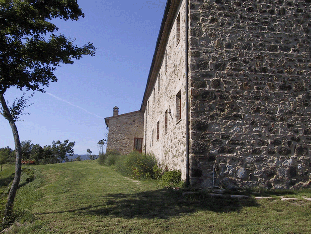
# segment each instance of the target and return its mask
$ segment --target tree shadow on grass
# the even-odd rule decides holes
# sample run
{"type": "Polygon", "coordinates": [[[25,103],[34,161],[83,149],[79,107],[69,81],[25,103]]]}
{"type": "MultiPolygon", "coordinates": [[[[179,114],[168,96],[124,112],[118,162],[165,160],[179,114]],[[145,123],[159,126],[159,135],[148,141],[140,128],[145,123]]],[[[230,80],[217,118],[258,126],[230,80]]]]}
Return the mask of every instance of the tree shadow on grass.
{"type": "Polygon", "coordinates": [[[85,215],[108,216],[120,217],[129,219],[132,218],[142,218],[155,219],[153,218],[164,219],[194,213],[200,211],[227,212],[239,212],[243,207],[254,206],[258,206],[257,202],[252,197],[244,198],[218,197],[213,197],[207,194],[201,193],[187,194],[186,196],[182,191],[178,191],[163,189],[160,190],[143,192],[134,194],[109,194],[101,199],[103,199],[103,204],[96,206],[90,206],[74,210],[68,210],[54,213],[74,212],[79,215],[85,215]]]}

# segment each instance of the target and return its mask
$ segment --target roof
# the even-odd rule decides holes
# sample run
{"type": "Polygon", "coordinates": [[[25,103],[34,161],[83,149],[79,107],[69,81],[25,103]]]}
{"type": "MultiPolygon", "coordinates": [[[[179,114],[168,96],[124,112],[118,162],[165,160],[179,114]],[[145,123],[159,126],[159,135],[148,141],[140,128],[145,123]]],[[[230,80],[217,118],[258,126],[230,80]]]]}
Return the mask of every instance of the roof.
{"type": "Polygon", "coordinates": [[[168,0],[166,6],[159,33],[154,54],[146,86],[144,95],[141,106],[141,111],[144,112],[147,102],[148,99],[151,93],[157,77],[158,72],[161,67],[162,62],[165,52],[167,41],[172,28],[177,11],[182,0],[168,0]]]}

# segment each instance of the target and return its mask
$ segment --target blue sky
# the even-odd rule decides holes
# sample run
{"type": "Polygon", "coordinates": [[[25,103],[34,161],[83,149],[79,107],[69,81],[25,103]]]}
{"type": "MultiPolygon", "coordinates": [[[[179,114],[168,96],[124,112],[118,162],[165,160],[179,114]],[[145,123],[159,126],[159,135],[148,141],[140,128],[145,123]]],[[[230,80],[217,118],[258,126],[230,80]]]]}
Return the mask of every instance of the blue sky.
{"type": "MultiPolygon", "coordinates": [[[[138,110],[141,104],[150,68],[158,34],[165,7],[166,0],[109,0],[77,0],[86,17],[81,19],[77,22],[56,20],[55,24],[59,27],[59,32],[72,39],[76,39],[75,43],[81,46],[91,41],[97,49],[95,57],[87,56],[77,61],[72,65],[63,65],[57,69],[55,73],[58,78],[58,83],[51,83],[44,94],[36,93],[29,101],[32,105],[24,111],[30,114],[22,116],[22,121],[17,122],[21,141],[30,140],[35,144],[50,145],[53,140],[68,140],[77,142],[74,149],[76,154],[86,154],[86,150],[90,148],[93,153],[98,153],[97,141],[107,137],[107,131],[104,118],[111,116],[113,107],[117,105],[120,109],[120,114],[138,110]]],[[[15,148],[12,134],[8,122],[0,115],[0,148],[8,146],[15,148]]],[[[11,104],[15,97],[20,97],[22,92],[11,88],[5,97],[11,104]]]]}

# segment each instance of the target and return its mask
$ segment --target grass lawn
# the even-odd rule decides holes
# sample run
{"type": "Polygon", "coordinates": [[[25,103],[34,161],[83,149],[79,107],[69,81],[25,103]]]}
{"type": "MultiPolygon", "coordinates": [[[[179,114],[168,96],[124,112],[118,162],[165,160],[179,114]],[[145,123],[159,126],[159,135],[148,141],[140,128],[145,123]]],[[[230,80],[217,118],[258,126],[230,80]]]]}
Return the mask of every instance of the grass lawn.
{"type": "MultiPolygon", "coordinates": [[[[311,233],[311,201],[304,200],[303,196],[311,197],[311,191],[306,190],[302,192],[282,195],[289,197],[297,197],[299,200],[281,201],[280,196],[275,196],[271,199],[265,199],[257,200],[253,197],[248,199],[218,198],[213,198],[206,195],[192,195],[184,196],[181,190],[169,190],[160,188],[155,181],[137,181],[122,176],[109,167],[101,166],[95,161],[83,161],[60,164],[32,166],[24,167],[32,170],[24,170],[20,188],[17,196],[15,208],[16,213],[20,216],[7,233],[159,233],[311,233]],[[29,179],[29,171],[34,171],[35,179],[29,179]]],[[[14,168],[6,166],[0,174],[0,190],[3,194],[7,189],[14,168]]],[[[0,206],[4,204],[5,198],[2,194],[0,206]]]]}

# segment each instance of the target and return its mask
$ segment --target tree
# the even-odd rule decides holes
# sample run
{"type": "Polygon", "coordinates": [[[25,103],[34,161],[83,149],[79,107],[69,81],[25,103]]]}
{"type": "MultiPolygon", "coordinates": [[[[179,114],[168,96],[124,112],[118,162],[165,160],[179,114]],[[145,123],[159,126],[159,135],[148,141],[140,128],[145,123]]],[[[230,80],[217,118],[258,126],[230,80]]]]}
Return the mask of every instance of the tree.
{"type": "Polygon", "coordinates": [[[99,148],[99,154],[103,155],[103,148],[106,143],[106,139],[101,139],[103,140],[99,140],[99,142],[97,144],[99,148]]]}
{"type": "Polygon", "coordinates": [[[87,149],[87,153],[89,154],[89,159],[91,160],[95,160],[96,158],[96,156],[94,155],[92,155],[92,151],[89,149],[87,149]]]}
{"type": "Polygon", "coordinates": [[[89,43],[81,47],[74,45],[73,41],[68,39],[63,35],[55,35],[58,29],[52,20],[56,18],[67,20],[77,20],[84,15],[79,7],[76,0],[0,0],[0,93],[1,113],[5,119],[7,119],[11,127],[15,143],[16,163],[15,176],[9,193],[7,202],[4,213],[4,224],[10,220],[13,208],[13,205],[21,174],[21,144],[17,128],[15,123],[19,118],[25,107],[27,102],[24,95],[9,107],[5,98],[5,94],[9,88],[15,87],[21,90],[44,92],[44,87],[48,86],[50,82],[56,82],[57,78],[54,74],[55,69],[62,63],[67,64],[72,64],[74,59],[79,59],[84,55],[95,55],[95,49],[93,45],[89,43]]]}
{"type": "Polygon", "coordinates": [[[42,147],[38,144],[36,144],[32,146],[31,153],[31,159],[35,161],[37,163],[35,164],[39,164],[43,161],[44,157],[44,151],[42,147]]]}
{"type": "Polygon", "coordinates": [[[1,172],[2,170],[2,165],[6,163],[7,163],[8,160],[12,154],[12,149],[9,147],[5,147],[7,148],[0,148],[0,156],[1,172]]]}
{"type": "Polygon", "coordinates": [[[89,159],[92,160],[92,151],[89,149],[87,149],[87,152],[89,156],[89,159]]]}
{"type": "Polygon", "coordinates": [[[74,150],[73,148],[75,144],[75,142],[69,142],[69,140],[65,140],[62,144],[62,142],[58,140],[57,142],[53,141],[51,147],[54,159],[57,162],[55,163],[60,163],[65,161],[69,161],[68,158],[68,156],[73,156],[74,152],[74,150]]]}
{"type": "Polygon", "coordinates": [[[74,160],[75,161],[81,161],[81,156],[77,156],[74,160]]]}
{"type": "Polygon", "coordinates": [[[31,157],[33,145],[30,140],[26,141],[22,141],[21,144],[22,156],[22,160],[29,160],[31,157]]]}

